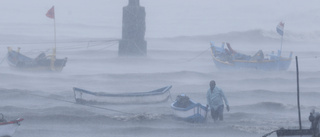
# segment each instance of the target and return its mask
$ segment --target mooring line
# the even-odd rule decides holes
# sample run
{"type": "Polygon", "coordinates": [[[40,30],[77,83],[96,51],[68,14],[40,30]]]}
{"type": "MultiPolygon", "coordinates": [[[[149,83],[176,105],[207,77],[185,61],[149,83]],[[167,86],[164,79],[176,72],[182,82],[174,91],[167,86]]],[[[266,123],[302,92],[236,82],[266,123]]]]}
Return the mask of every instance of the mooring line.
{"type": "Polygon", "coordinates": [[[207,49],[196,56],[195,57],[188,60],[186,61],[189,62],[197,58],[206,52],[208,51],[206,50],[208,50],[212,47],[207,48],[207,49]]]}
{"type": "MultiPolygon", "coordinates": [[[[119,113],[134,115],[134,113],[130,113],[122,111],[111,109],[97,106],[85,104],[81,104],[71,101],[60,99],[55,98],[51,98],[49,97],[36,94],[28,93],[21,91],[13,91],[15,92],[19,92],[25,94],[34,96],[48,99],[59,101],[73,104],[84,106],[90,107],[94,108],[99,109],[110,111],[116,112],[119,113]]],[[[52,95],[58,96],[59,95],[51,94],[52,95]]]]}
{"type": "Polygon", "coordinates": [[[3,56],[5,57],[1,60],[0,65],[3,63],[6,58],[6,56],[3,56]]]}

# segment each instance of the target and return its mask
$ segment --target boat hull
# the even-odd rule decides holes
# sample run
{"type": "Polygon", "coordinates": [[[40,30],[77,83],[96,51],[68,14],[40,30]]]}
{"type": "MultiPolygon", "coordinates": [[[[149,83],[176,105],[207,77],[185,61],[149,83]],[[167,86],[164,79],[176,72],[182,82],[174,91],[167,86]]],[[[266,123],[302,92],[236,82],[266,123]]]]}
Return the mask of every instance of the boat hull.
{"type": "Polygon", "coordinates": [[[281,129],[276,131],[277,135],[277,137],[313,137],[313,132],[309,129],[301,129],[303,130],[295,129],[281,129]]]}
{"type": "Polygon", "coordinates": [[[230,63],[231,62],[222,61],[213,56],[213,60],[217,68],[225,70],[239,70],[243,69],[256,70],[264,70],[268,71],[277,70],[287,70],[289,67],[291,63],[291,58],[282,58],[278,60],[274,60],[256,61],[246,61],[234,60],[234,61],[230,63]]]}
{"type": "Polygon", "coordinates": [[[0,122],[0,137],[4,137],[9,136],[9,137],[13,135],[16,130],[20,125],[20,122],[24,119],[19,118],[19,119],[13,121],[5,122],[0,122]]]}
{"type": "Polygon", "coordinates": [[[167,101],[170,97],[170,90],[172,86],[168,86],[162,88],[147,92],[124,93],[120,94],[110,94],[98,92],[94,92],[79,88],[74,87],[73,89],[74,93],[75,100],[77,103],[86,104],[137,104],[154,103],[158,103],[167,101]]]}
{"type": "Polygon", "coordinates": [[[206,120],[208,109],[208,108],[203,105],[199,103],[194,103],[196,102],[190,101],[192,102],[188,107],[184,108],[178,107],[174,105],[177,103],[176,101],[171,104],[172,111],[173,109],[174,114],[177,118],[182,119],[186,121],[194,123],[198,123],[205,122],[206,120]]]}

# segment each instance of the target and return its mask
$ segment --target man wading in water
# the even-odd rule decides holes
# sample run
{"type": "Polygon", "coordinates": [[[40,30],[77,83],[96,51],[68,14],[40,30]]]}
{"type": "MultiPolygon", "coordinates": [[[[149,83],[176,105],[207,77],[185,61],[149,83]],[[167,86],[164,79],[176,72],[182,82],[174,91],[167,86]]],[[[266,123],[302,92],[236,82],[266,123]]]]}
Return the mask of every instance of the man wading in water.
{"type": "Polygon", "coordinates": [[[216,84],[214,80],[211,80],[210,83],[210,87],[207,92],[207,103],[209,106],[211,110],[211,115],[215,122],[216,121],[218,120],[218,117],[221,122],[223,119],[224,103],[226,106],[227,111],[229,111],[230,110],[227,99],[226,98],[223,92],[220,88],[216,87],[216,84]]]}

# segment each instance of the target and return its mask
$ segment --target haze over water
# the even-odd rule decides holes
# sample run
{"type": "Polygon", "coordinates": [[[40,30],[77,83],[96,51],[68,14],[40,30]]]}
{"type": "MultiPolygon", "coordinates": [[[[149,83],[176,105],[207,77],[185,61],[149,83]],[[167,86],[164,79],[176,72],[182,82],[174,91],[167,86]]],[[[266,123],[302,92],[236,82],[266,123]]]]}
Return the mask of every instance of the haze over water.
{"type": "Polygon", "coordinates": [[[236,51],[252,55],[261,49],[267,54],[280,49],[281,38],[276,32],[275,28],[280,21],[285,22],[285,32],[283,42],[283,56],[289,56],[290,51],[299,58],[302,121],[305,128],[310,126],[308,119],[310,110],[314,108],[319,111],[320,83],[319,36],[320,10],[318,6],[320,2],[316,0],[303,1],[295,0],[286,0],[282,1],[270,0],[257,1],[251,0],[233,1],[211,0],[168,0],[154,1],[140,0],[141,5],[146,8],[146,39],[148,43],[148,57],[117,57],[118,44],[106,40],[121,38],[122,20],[122,7],[129,3],[125,0],[97,0],[93,1],[77,0],[64,1],[60,0],[52,0],[48,1],[34,0],[23,1],[15,0],[1,0],[0,5],[0,62],[5,57],[8,45],[14,49],[21,46],[21,53],[33,58],[42,52],[50,55],[53,45],[53,21],[44,15],[54,4],[56,12],[57,46],[57,58],[68,57],[67,65],[61,73],[35,73],[21,72],[10,69],[6,61],[0,63],[0,111],[9,119],[20,117],[25,119],[15,133],[13,137],[33,137],[56,136],[82,137],[129,136],[152,137],[175,136],[200,136],[253,137],[260,136],[282,127],[298,127],[298,121],[296,95],[296,82],[295,61],[293,60],[288,70],[279,72],[252,71],[228,71],[218,70],[212,61],[211,54],[208,49],[211,41],[219,45],[223,42],[229,42],[236,51]],[[177,95],[184,93],[195,101],[206,104],[206,92],[212,79],[216,80],[218,86],[223,89],[229,101],[231,112],[225,112],[225,120],[217,124],[209,116],[205,124],[194,124],[176,120],[170,108],[171,100],[158,104],[130,105],[104,105],[100,107],[133,113],[132,115],[97,109],[49,99],[50,98],[70,101],[74,101],[72,87],[76,86],[94,91],[113,93],[147,91],[169,85],[173,86],[171,93],[174,100],[177,95]],[[41,95],[49,98],[34,96],[29,94],[41,95]]]}

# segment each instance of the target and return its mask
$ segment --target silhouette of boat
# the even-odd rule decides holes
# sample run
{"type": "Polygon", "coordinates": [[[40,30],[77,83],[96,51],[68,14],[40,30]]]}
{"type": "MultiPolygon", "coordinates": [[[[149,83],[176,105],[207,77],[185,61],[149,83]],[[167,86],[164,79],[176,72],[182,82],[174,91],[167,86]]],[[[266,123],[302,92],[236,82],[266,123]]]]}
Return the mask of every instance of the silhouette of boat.
{"type": "Polygon", "coordinates": [[[55,49],[53,55],[50,55],[48,56],[44,53],[39,54],[35,59],[26,56],[20,53],[20,49],[19,47],[17,51],[12,50],[9,46],[8,48],[7,59],[9,66],[15,69],[26,71],[46,71],[61,72],[65,66],[67,61],[67,58],[61,59],[56,59],[55,53],[55,49]]]}
{"type": "Polygon", "coordinates": [[[299,75],[298,62],[298,58],[296,55],[296,63],[297,81],[297,102],[298,106],[299,124],[299,130],[298,128],[294,129],[294,128],[289,129],[281,128],[264,135],[263,137],[266,137],[272,134],[272,133],[276,132],[277,136],[278,137],[320,137],[320,113],[315,111],[314,109],[311,111],[309,116],[309,120],[311,123],[311,125],[309,129],[303,129],[301,123],[300,103],[300,99],[299,82],[299,75]]]}

